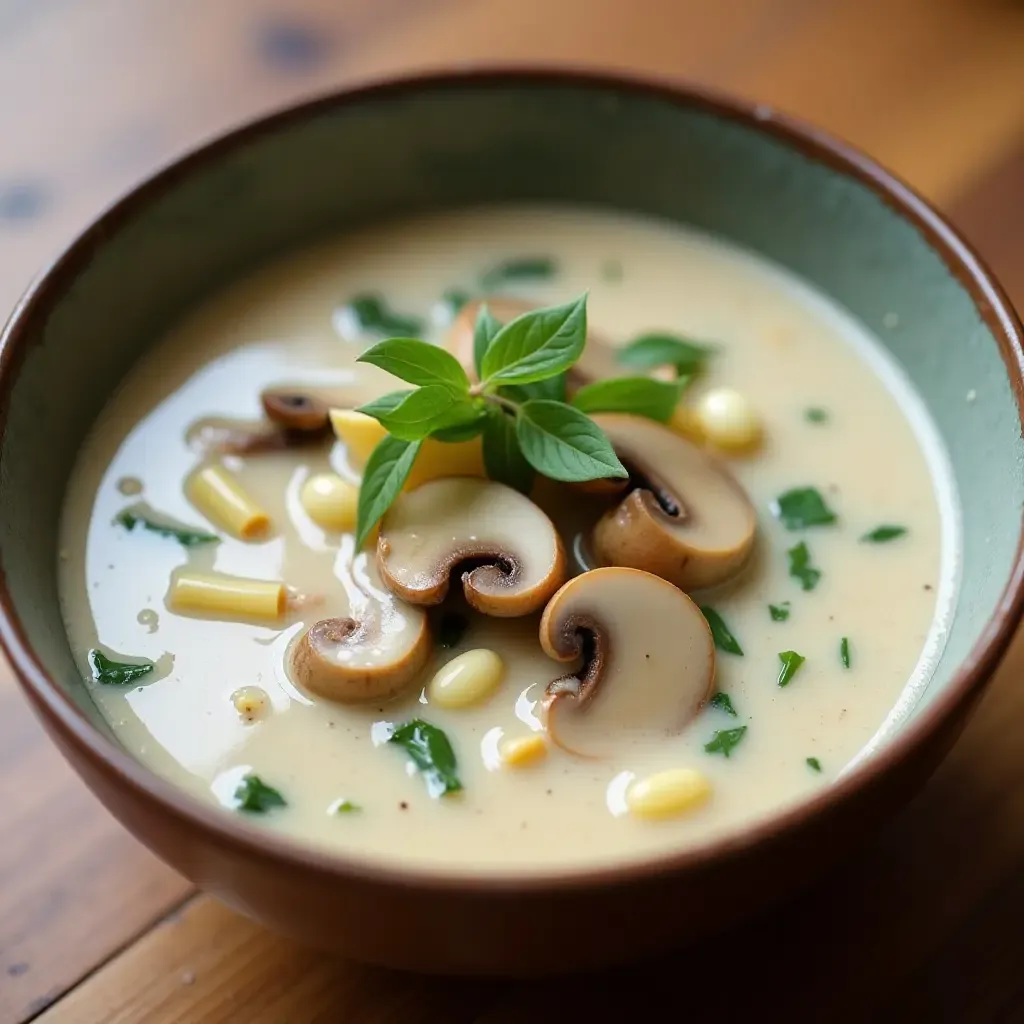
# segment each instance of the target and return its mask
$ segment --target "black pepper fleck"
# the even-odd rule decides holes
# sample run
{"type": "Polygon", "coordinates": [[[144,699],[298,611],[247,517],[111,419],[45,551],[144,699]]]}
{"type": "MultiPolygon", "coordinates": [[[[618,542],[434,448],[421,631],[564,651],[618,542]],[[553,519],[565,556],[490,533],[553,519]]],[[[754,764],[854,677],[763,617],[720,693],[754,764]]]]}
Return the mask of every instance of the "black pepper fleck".
{"type": "Polygon", "coordinates": [[[931,591],[933,588],[931,584],[930,584],[925,583],[923,589],[926,591],[931,591]]]}
{"type": "Polygon", "coordinates": [[[408,808],[408,802],[403,800],[404,801],[401,801],[399,805],[400,809],[405,810],[409,809],[408,808]]]}

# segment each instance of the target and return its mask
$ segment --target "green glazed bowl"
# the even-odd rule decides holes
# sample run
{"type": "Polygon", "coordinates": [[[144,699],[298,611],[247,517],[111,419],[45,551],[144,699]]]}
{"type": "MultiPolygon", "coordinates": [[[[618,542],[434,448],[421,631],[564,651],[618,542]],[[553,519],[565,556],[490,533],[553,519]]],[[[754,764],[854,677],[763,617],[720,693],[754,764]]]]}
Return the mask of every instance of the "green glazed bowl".
{"type": "Polygon", "coordinates": [[[581,969],[641,956],[705,934],[788,894],[905,800],[927,777],[954,740],[1011,639],[1022,609],[1022,353],[1020,324],[994,279],[951,227],[920,198],[861,154],[773,112],[669,85],[565,72],[492,71],[392,81],[332,96],[259,121],[196,151],[146,182],[100,217],[29,291],[4,330],[0,361],[0,636],[30,702],[67,758],[114,815],[167,862],[239,910],[304,941],[364,960],[429,971],[524,974],[581,969]],[[122,751],[90,701],[69,652],[58,605],[56,536],[62,497],[80,440],[128,369],[183,311],[240,274],[285,251],[379,218],[502,200],[564,200],[636,211],[694,225],[780,262],[838,301],[879,335],[921,394],[948,450],[959,493],[963,536],[960,595],[940,663],[919,703],[881,749],[812,799],[745,832],[697,849],[602,870],[452,878],[311,850],[190,799],[122,751]],[[899,310],[898,327],[883,322],[890,310],[899,310]],[[977,400],[964,402],[966,380],[977,400]]]}

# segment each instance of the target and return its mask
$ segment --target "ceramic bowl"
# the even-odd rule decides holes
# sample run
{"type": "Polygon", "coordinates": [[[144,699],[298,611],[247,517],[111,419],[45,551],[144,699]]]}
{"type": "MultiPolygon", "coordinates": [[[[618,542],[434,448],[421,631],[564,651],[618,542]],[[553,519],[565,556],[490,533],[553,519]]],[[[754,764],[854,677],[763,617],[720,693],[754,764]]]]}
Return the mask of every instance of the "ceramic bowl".
{"type": "Polygon", "coordinates": [[[999,286],[956,232],[918,196],[861,154],[764,106],[750,106],[676,86],[596,75],[518,71],[448,74],[382,83],[328,97],[250,124],[189,155],[139,186],[87,229],[23,298],[4,331],[0,361],[0,634],[25,693],[65,756],[115,817],[169,864],[233,907],[305,942],[370,962],[437,972],[527,974],[597,967],[693,940],[785,896],[870,830],[920,786],[953,742],[1010,641],[1022,607],[1022,357],[1020,325],[999,286]],[[920,392],[946,444],[959,491],[964,539],[960,599],[935,676],[913,712],[881,750],[810,800],[740,834],[701,848],[611,868],[541,876],[441,877],[308,849],[187,796],[127,755],[93,707],[70,655],[58,607],[56,537],[61,501],[77,446],[121,377],[179,314],[233,278],[297,245],[374,220],[443,207],[505,200],[565,200],[637,211],[693,225],[765,255],[808,279],[876,332],[920,392]]]}

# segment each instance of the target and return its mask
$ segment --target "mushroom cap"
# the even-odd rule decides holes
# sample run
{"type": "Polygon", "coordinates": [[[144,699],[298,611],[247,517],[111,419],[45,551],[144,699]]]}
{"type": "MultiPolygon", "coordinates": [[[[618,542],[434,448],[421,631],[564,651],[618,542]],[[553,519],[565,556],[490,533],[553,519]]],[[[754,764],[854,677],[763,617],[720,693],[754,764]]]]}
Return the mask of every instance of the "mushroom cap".
{"type": "Polygon", "coordinates": [[[420,609],[403,604],[380,586],[375,569],[364,553],[356,556],[350,568],[340,559],[342,581],[349,600],[348,614],[318,621],[295,640],[290,653],[290,675],[297,684],[322,697],[345,703],[386,700],[398,695],[420,678],[431,656],[432,642],[425,613],[420,609]]]}
{"type": "Polygon", "coordinates": [[[587,756],[604,756],[679,731],[694,718],[712,692],[715,674],[715,653],[711,631],[700,609],[686,594],[656,575],[630,568],[608,567],[591,570],[571,579],[550,600],[541,619],[539,635],[542,648],[551,657],[564,663],[583,659],[578,672],[553,680],[545,690],[546,727],[554,743],[570,752],[587,756]]]}
{"type": "MultiPolygon", "coordinates": [[[[489,311],[503,325],[522,314],[536,308],[536,304],[505,297],[491,297],[484,299],[474,299],[464,305],[448,329],[445,346],[457,358],[472,380],[477,379],[473,355],[476,318],[482,304],[486,303],[489,311]]],[[[617,364],[615,349],[591,329],[587,336],[587,342],[580,360],[567,373],[568,390],[572,391],[590,382],[607,377],[620,376],[624,373],[623,367],[617,364]]]]}
{"type": "Polygon", "coordinates": [[[439,605],[448,593],[450,574],[461,563],[469,563],[461,578],[466,602],[482,613],[499,617],[518,617],[541,608],[566,578],[563,544],[550,519],[537,505],[513,489],[496,482],[465,477],[435,480],[399,497],[382,519],[377,549],[378,569],[387,588],[412,605],[439,605]]]}
{"type": "Polygon", "coordinates": [[[756,527],[756,511],[742,487],[718,458],[662,425],[640,417],[623,414],[599,414],[592,417],[609,438],[617,454],[630,471],[632,488],[622,501],[604,515],[595,526],[592,538],[593,554],[605,565],[626,566],[651,572],[688,591],[720,584],[740,572],[752,549],[756,527]]]}

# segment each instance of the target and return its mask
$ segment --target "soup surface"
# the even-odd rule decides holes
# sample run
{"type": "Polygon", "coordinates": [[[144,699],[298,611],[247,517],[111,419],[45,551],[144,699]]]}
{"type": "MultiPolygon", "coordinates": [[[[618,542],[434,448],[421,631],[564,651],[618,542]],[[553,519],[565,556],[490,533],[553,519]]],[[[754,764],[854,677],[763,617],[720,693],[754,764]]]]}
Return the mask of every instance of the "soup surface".
{"type": "MultiPolygon", "coordinates": [[[[123,382],[84,445],[66,500],[59,571],[65,620],[73,650],[100,709],[130,753],[200,799],[240,814],[240,783],[254,774],[281,797],[250,818],[264,828],[374,860],[458,872],[570,868],[684,849],[735,831],[827,786],[910,708],[940,650],[943,614],[953,600],[955,506],[940,450],[910,388],[863,328],[805,285],[758,258],[678,227],[593,210],[504,208],[459,212],[375,228],[288,258],[221,293],[181,322],[123,382]],[[263,539],[244,541],[206,520],[184,484],[204,458],[196,424],[208,417],[259,420],[261,390],[282,384],[338,390],[357,403],[404,385],[355,358],[382,334],[362,329],[346,303],[358,294],[380,294],[390,309],[423,321],[423,337],[443,343],[453,312],[440,298],[452,287],[472,292],[486,269],[523,256],[550,259],[546,272],[507,277],[495,286],[536,306],[588,293],[590,333],[618,346],[652,330],[709,341],[714,349],[683,399],[695,406],[709,389],[727,386],[744,394],[761,422],[762,442],[750,453],[723,457],[758,513],[753,556],[735,580],[693,598],[717,612],[743,651],[716,650],[716,698],[679,729],[625,736],[600,757],[583,759],[545,741],[539,761],[514,768],[502,759],[502,741],[546,732],[541,702],[546,686],[568,668],[545,655],[538,641],[539,613],[516,619],[488,617],[451,605],[468,625],[455,647],[435,647],[430,661],[404,695],[387,702],[351,704],[328,700],[296,685],[288,650],[316,620],[348,614],[353,600],[389,599],[367,551],[356,555],[353,535],[318,527],[299,498],[310,475],[330,470],[358,484],[361,464],[342,440],[218,458],[271,518],[263,539]],[[169,585],[184,570],[286,582],[301,599],[276,622],[169,610],[169,585]],[[497,652],[504,666],[500,686],[486,699],[470,707],[444,708],[425,689],[444,662],[475,648],[497,652]],[[452,745],[462,790],[438,798],[402,748],[387,741],[395,725],[419,718],[442,730],[452,745]],[[679,768],[697,770],[711,795],[683,811],[655,821],[630,812],[629,792],[639,779],[679,768]],[[772,506],[781,493],[814,487],[836,521],[789,529],[772,506]],[[221,538],[191,546],[115,518],[140,506],[221,538]],[[155,662],[149,673],[120,686],[100,682],[92,650],[118,662],[155,662]]],[[[674,623],[624,600],[618,625],[650,645],[655,673],[671,676],[674,623]]],[[[581,496],[543,485],[533,495],[562,528],[571,573],[580,572],[572,523],[581,496]]]]}

